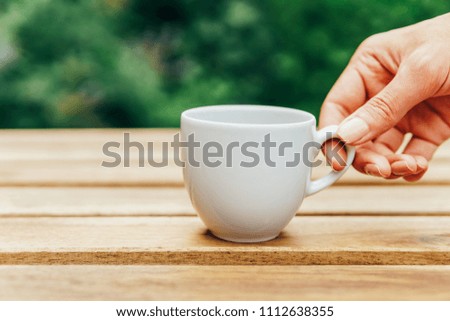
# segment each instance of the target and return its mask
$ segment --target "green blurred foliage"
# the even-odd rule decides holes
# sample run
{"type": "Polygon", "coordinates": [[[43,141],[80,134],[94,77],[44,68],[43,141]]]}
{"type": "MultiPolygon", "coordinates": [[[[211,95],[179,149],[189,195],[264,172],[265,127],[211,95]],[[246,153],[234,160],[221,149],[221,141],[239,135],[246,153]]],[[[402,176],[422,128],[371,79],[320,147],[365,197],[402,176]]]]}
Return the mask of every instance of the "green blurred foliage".
{"type": "Polygon", "coordinates": [[[384,0],[372,1],[350,0],[219,0],[213,1],[181,0],[0,0],[0,127],[13,128],[46,127],[131,127],[179,126],[179,113],[188,108],[209,104],[250,103],[286,106],[308,110],[317,115],[322,101],[360,42],[370,35],[411,24],[450,11],[450,3],[446,1],[428,0],[384,0]]]}

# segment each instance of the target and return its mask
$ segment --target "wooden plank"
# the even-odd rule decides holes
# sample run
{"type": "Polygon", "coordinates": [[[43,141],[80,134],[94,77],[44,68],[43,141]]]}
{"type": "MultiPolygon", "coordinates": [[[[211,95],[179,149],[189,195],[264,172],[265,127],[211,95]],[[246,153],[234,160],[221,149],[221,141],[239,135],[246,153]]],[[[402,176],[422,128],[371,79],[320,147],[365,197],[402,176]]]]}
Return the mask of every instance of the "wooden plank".
{"type": "Polygon", "coordinates": [[[183,186],[182,173],[182,169],[174,166],[161,168],[149,167],[144,168],[134,167],[128,167],[106,168],[101,166],[101,161],[95,160],[84,160],[42,161],[29,159],[28,161],[0,161],[0,186],[183,186]]]}
{"type": "MultiPolygon", "coordinates": [[[[193,216],[197,214],[191,204],[187,193],[183,187],[137,188],[47,187],[1,187],[0,192],[0,217],[41,216],[182,216],[193,216]]],[[[363,186],[356,188],[352,186],[333,186],[311,197],[305,199],[297,215],[437,215],[450,215],[450,204],[449,200],[450,190],[450,185],[435,186],[420,185],[400,186],[363,186]]]]}
{"type": "Polygon", "coordinates": [[[0,300],[193,300],[329,300],[333,301],[346,300],[450,300],[450,266],[300,266],[101,266],[72,266],[0,266],[0,300]]]}
{"type": "MultiPolygon", "coordinates": [[[[123,141],[123,133],[129,131],[125,129],[115,130],[106,129],[102,130],[88,130],[0,131],[0,186],[152,186],[182,186],[182,169],[174,165],[172,155],[168,155],[170,167],[156,168],[146,163],[143,169],[139,167],[137,148],[133,148],[131,154],[131,167],[105,168],[101,166],[102,162],[110,160],[101,153],[103,144],[109,141],[123,141]]],[[[418,184],[450,184],[450,168],[449,163],[450,157],[445,156],[448,151],[450,155],[450,143],[446,143],[437,154],[444,156],[436,158],[432,163],[428,172],[418,184]]],[[[160,143],[164,141],[171,141],[177,130],[171,129],[162,130],[158,129],[150,130],[131,130],[131,140],[145,143],[149,141],[158,142],[154,153],[159,161],[161,156],[160,143]]],[[[378,184],[410,184],[402,180],[389,181],[360,174],[352,169],[337,183],[343,185],[378,184]]],[[[324,176],[330,169],[327,165],[313,170],[313,177],[324,176]]]]}
{"type": "MultiPolygon", "coordinates": [[[[124,133],[129,133],[131,140],[141,142],[145,145],[148,141],[159,142],[171,142],[175,134],[179,132],[179,128],[155,128],[141,129],[137,128],[131,129],[120,129],[104,128],[102,129],[56,129],[34,130],[0,130],[0,150],[9,152],[0,154],[0,159],[23,159],[31,154],[37,157],[48,158],[53,157],[57,159],[66,155],[67,158],[71,158],[81,154],[86,156],[87,158],[98,157],[98,153],[105,142],[112,141],[123,142],[124,133]],[[41,153],[42,150],[47,150],[50,154],[41,153]],[[61,153],[61,149],[69,153],[73,154],[61,153]]],[[[442,145],[437,151],[434,158],[450,160],[450,140],[442,145]]]]}
{"type": "Polygon", "coordinates": [[[300,215],[304,214],[313,215],[333,214],[356,215],[450,215],[450,204],[449,200],[450,192],[450,185],[432,186],[434,185],[412,185],[398,186],[390,185],[372,186],[333,186],[313,196],[306,198],[299,211],[300,215]]]}
{"type": "Polygon", "coordinates": [[[320,217],[295,217],[277,239],[261,244],[239,244],[222,241],[210,235],[197,217],[179,217],[63,218],[2,218],[0,224],[0,264],[168,264],[221,265],[307,265],[311,264],[322,265],[403,265],[450,264],[450,217],[320,217]]]}
{"type": "MultiPolygon", "coordinates": [[[[124,138],[124,134],[128,132],[131,141],[142,143],[146,148],[149,142],[154,142],[154,150],[157,155],[161,153],[162,147],[162,142],[172,142],[174,135],[178,133],[180,129],[71,129],[69,130],[54,129],[50,130],[0,130],[0,150],[3,151],[0,155],[0,161],[30,161],[30,156],[34,160],[56,161],[69,160],[67,161],[80,160],[93,160],[100,164],[103,159],[108,160],[103,154],[102,150],[105,143],[110,142],[120,142],[123,147],[124,138]]],[[[130,149],[130,155],[133,159],[138,157],[138,149],[134,147],[130,149]]]]}
{"type": "MultiPolygon", "coordinates": [[[[34,160],[31,155],[29,160],[0,161],[0,186],[179,186],[183,185],[182,171],[181,167],[172,166],[157,168],[148,165],[141,168],[137,166],[127,167],[106,168],[101,166],[101,160],[34,160]]],[[[412,185],[402,179],[394,180],[386,180],[362,174],[351,168],[337,183],[337,185],[412,185]]],[[[414,184],[435,185],[450,185],[450,167],[447,162],[436,162],[431,164],[430,169],[420,182],[414,184]]],[[[312,170],[315,178],[325,175],[330,169],[323,167],[312,170]]]]}
{"type": "Polygon", "coordinates": [[[112,140],[118,141],[123,140],[124,133],[130,133],[130,137],[138,141],[146,142],[150,139],[153,141],[170,141],[175,134],[180,130],[177,128],[119,128],[91,128],[73,129],[0,129],[0,146],[11,146],[10,143],[19,144],[23,144],[23,146],[29,146],[45,142],[58,144],[65,143],[83,143],[87,144],[99,142],[101,143],[112,140]]]}

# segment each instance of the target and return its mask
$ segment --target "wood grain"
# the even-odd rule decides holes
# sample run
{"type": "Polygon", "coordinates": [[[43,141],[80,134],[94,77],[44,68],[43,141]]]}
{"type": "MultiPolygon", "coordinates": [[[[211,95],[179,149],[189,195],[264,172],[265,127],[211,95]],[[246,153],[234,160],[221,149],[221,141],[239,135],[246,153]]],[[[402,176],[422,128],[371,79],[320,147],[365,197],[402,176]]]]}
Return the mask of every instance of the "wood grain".
{"type": "Polygon", "coordinates": [[[0,266],[0,300],[330,300],[334,301],[345,300],[450,300],[450,266],[279,266],[95,266],[0,266]]]}
{"type": "Polygon", "coordinates": [[[318,217],[311,216],[295,218],[276,240],[259,244],[239,244],[221,241],[210,235],[197,217],[159,217],[55,218],[1,218],[0,231],[0,263],[5,264],[141,264],[250,265],[341,264],[413,265],[420,264],[450,264],[450,217],[318,217]]]}
{"type": "MultiPolygon", "coordinates": [[[[0,217],[49,216],[195,216],[196,213],[191,204],[187,192],[181,187],[140,188],[130,188],[118,187],[114,188],[70,187],[0,187],[0,217]]],[[[363,186],[356,188],[352,186],[333,186],[311,197],[305,199],[297,215],[427,215],[450,215],[450,185],[433,186],[425,185],[410,185],[401,187],[395,186],[363,186]]]]}

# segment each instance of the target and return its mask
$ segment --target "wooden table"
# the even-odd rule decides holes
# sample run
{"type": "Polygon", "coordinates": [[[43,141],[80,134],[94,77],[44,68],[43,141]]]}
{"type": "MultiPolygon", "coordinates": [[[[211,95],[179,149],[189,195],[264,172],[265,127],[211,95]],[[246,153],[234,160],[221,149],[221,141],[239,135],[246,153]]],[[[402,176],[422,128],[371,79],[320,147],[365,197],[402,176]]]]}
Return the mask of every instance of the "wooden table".
{"type": "MultiPolygon", "coordinates": [[[[280,237],[272,241],[255,245],[235,244],[218,240],[209,234],[192,207],[183,186],[181,169],[173,165],[165,168],[137,167],[137,155],[133,154],[131,168],[101,168],[103,143],[110,141],[123,141],[123,132],[130,132],[133,141],[170,141],[176,130],[69,130],[23,131],[5,130],[0,132],[0,299],[29,300],[185,300],[348,300],[374,299],[379,300],[450,300],[450,143],[438,151],[429,171],[420,183],[412,184],[400,180],[388,182],[351,171],[333,187],[305,200],[302,208],[280,237]]],[[[326,169],[316,169],[314,175],[322,175],[326,169]]]]}

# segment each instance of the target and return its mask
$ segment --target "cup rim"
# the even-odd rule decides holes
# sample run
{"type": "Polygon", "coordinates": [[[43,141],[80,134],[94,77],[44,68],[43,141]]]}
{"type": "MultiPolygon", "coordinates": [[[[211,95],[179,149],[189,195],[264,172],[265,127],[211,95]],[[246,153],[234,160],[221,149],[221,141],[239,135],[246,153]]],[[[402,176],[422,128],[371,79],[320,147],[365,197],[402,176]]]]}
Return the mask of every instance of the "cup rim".
{"type": "Polygon", "coordinates": [[[217,126],[244,127],[285,127],[303,125],[311,123],[315,125],[316,117],[312,114],[302,110],[286,107],[267,105],[239,104],[225,104],[223,105],[216,105],[197,107],[186,110],[181,114],[181,120],[187,120],[201,124],[205,124],[217,126]],[[219,111],[228,110],[231,108],[238,110],[266,111],[268,110],[285,113],[288,113],[306,116],[306,119],[301,121],[284,122],[276,123],[261,123],[239,122],[232,122],[202,119],[195,116],[208,111],[219,111]]]}

